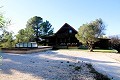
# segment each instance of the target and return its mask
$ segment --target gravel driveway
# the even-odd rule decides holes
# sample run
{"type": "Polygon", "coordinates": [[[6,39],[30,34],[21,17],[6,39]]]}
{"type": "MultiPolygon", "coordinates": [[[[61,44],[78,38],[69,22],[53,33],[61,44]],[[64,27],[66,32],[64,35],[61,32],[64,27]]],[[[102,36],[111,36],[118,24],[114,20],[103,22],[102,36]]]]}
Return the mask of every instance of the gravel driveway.
{"type": "Polygon", "coordinates": [[[119,80],[120,78],[120,62],[112,57],[110,56],[112,55],[116,55],[115,54],[109,53],[94,53],[79,51],[60,50],[55,51],[49,50],[50,51],[38,52],[40,53],[26,54],[15,54],[1,53],[1,54],[3,58],[2,64],[0,67],[0,80],[74,80],[77,75],[73,68],[76,66],[82,66],[82,70],[80,71],[79,72],[80,75],[79,76],[81,80],[94,80],[93,75],[94,74],[89,73],[89,69],[84,65],[87,63],[91,63],[94,67],[98,71],[108,75],[108,76],[112,78],[112,76],[114,80],[119,80]]]}

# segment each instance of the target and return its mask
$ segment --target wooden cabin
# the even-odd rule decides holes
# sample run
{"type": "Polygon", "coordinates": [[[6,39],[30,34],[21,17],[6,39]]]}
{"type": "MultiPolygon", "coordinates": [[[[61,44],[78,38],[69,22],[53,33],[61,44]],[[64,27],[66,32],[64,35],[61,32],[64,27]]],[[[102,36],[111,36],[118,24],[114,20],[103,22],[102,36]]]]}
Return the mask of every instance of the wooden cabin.
{"type": "MultiPolygon", "coordinates": [[[[62,48],[75,47],[80,46],[80,43],[82,46],[82,43],[79,42],[75,36],[76,33],[77,35],[77,32],[73,27],[66,23],[65,23],[54,35],[48,36],[43,39],[47,40],[44,42],[48,44],[48,46],[53,46],[55,48],[62,48]]],[[[99,38],[99,41],[94,44],[94,48],[108,49],[109,45],[109,39],[105,39],[99,38]]]]}
{"type": "Polygon", "coordinates": [[[71,47],[76,46],[80,45],[79,44],[79,42],[75,36],[76,33],[77,35],[77,32],[73,27],[66,23],[54,34],[54,35],[46,37],[46,42],[47,42],[49,46],[53,46],[59,48],[67,48],[71,46],[71,47]]]}

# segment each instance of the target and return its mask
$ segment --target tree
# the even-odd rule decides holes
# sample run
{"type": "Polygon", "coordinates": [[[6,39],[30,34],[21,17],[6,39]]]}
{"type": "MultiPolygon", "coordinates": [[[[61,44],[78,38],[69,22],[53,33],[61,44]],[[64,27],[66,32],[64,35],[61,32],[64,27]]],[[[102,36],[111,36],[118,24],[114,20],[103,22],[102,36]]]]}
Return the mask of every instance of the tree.
{"type": "Polygon", "coordinates": [[[26,27],[32,27],[34,29],[36,41],[37,43],[39,38],[40,33],[39,35],[40,31],[40,29],[42,22],[43,24],[43,19],[41,17],[35,16],[31,18],[27,21],[27,23],[26,27]]]}
{"type": "Polygon", "coordinates": [[[24,38],[25,40],[24,36],[25,38],[25,33],[24,29],[20,29],[22,30],[19,30],[17,35],[16,36],[16,43],[25,42],[24,38]]]}
{"type": "Polygon", "coordinates": [[[0,13],[0,31],[2,31],[3,32],[6,28],[9,24],[10,25],[11,20],[4,19],[6,18],[0,13]]]}
{"type": "Polygon", "coordinates": [[[32,27],[34,29],[35,35],[34,34],[37,44],[38,42],[40,37],[46,36],[52,34],[53,34],[53,30],[52,25],[48,22],[50,21],[46,21],[44,22],[42,18],[37,16],[35,16],[31,18],[27,21],[27,23],[26,27],[32,27]]]}
{"type": "Polygon", "coordinates": [[[111,43],[111,47],[119,52],[117,53],[120,53],[120,38],[117,36],[113,36],[109,38],[111,38],[110,43],[111,43]]]}
{"type": "Polygon", "coordinates": [[[34,41],[34,32],[33,28],[29,27],[26,27],[24,31],[25,31],[25,34],[26,40],[24,41],[29,42],[34,41]]]}
{"type": "Polygon", "coordinates": [[[18,34],[16,36],[16,43],[24,42],[28,42],[33,41],[34,37],[34,29],[33,31],[32,27],[27,27],[27,28],[19,30],[18,34]]]}
{"type": "Polygon", "coordinates": [[[14,45],[12,32],[4,31],[2,35],[2,41],[1,39],[2,45],[2,47],[5,48],[12,48],[14,45]]]}
{"type": "Polygon", "coordinates": [[[4,30],[5,32],[5,29],[7,25],[10,21],[6,21],[3,15],[0,13],[0,30],[2,34],[4,30]]]}
{"type": "Polygon", "coordinates": [[[5,22],[4,18],[2,14],[0,14],[0,28],[3,28],[5,26],[5,22]]]}
{"type": "Polygon", "coordinates": [[[98,38],[103,35],[104,35],[105,25],[103,23],[102,19],[96,19],[96,20],[91,22],[91,23],[84,24],[81,26],[80,27],[78,30],[78,33],[75,35],[76,37],[79,41],[80,42],[81,42],[89,47],[90,51],[93,51],[93,46],[96,41],[98,41],[98,38]]]}
{"type": "Polygon", "coordinates": [[[53,33],[54,28],[52,28],[52,25],[48,22],[50,21],[45,21],[47,22],[43,22],[41,25],[40,32],[41,30],[40,36],[46,36],[54,34],[53,33]]]}
{"type": "Polygon", "coordinates": [[[7,31],[6,32],[6,27],[10,24],[10,20],[6,20],[4,16],[2,16],[4,15],[0,13],[0,34],[1,32],[0,37],[0,43],[1,41],[0,45],[2,45],[4,47],[11,47],[12,46],[11,42],[12,44],[11,40],[12,42],[12,33],[11,33],[7,31]]]}

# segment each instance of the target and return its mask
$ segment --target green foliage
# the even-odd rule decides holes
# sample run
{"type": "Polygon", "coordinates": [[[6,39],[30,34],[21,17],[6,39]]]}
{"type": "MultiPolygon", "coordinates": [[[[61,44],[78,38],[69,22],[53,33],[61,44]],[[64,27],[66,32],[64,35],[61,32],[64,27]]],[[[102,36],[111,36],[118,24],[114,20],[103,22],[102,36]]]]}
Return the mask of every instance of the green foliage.
{"type": "Polygon", "coordinates": [[[5,26],[5,22],[4,18],[2,14],[0,14],[0,28],[3,28],[5,26]]]}
{"type": "Polygon", "coordinates": [[[10,25],[11,20],[7,20],[0,12],[0,31],[4,31],[8,25],[10,25]]]}
{"type": "Polygon", "coordinates": [[[34,31],[31,27],[27,27],[26,29],[25,27],[25,32],[26,42],[33,41],[34,41],[34,31]]]}
{"type": "Polygon", "coordinates": [[[48,22],[50,21],[45,21],[47,22],[43,22],[41,25],[41,30],[39,30],[43,33],[40,35],[44,36],[48,35],[52,35],[53,33],[53,29],[55,28],[50,28],[53,26],[48,22]]]}
{"type": "Polygon", "coordinates": [[[40,34],[39,35],[41,26],[42,22],[43,24],[43,19],[41,17],[35,16],[31,18],[27,21],[26,27],[32,27],[34,30],[36,38],[38,38],[40,34]]]}
{"type": "Polygon", "coordinates": [[[23,41],[24,43],[24,29],[20,29],[22,30],[19,30],[18,34],[16,36],[16,43],[21,42],[23,41]]]}
{"type": "Polygon", "coordinates": [[[39,39],[39,37],[45,36],[53,34],[53,28],[50,28],[53,26],[48,22],[50,21],[46,21],[44,22],[42,18],[37,16],[35,16],[31,18],[27,21],[27,23],[26,27],[32,27],[34,30],[34,35],[36,39],[37,42],[39,39]]]}
{"type": "Polygon", "coordinates": [[[11,32],[6,31],[6,27],[10,24],[10,21],[6,20],[4,16],[0,13],[0,34],[1,32],[0,37],[0,47],[9,48],[11,48],[13,45],[13,37],[11,32]]]}
{"type": "Polygon", "coordinates": [[[34,37],[34,31],[31,27],[27,27],[27,28],[19,30],[18,34],[16,36],[16,42],[15,40],[16,43],[21,42],[28,42],[33,41],[34,37]]]}
{"type": "Polygon", "coordinates": [[[7,31],[4,31],[2,35],[2,41],[1,39],[2,45],[2,47],[5,48],[12,48],[14,46],[13,37],[12,33],[7,31]]]}
{"type": "Polygon", "coordinates": [[[94,50],[93,49],[93,45],[97,40],[98,42],[98,37],[102,36],[103,34],[104,36],[105,25],[103,23],[102,19],[96,19],[96,20],[90,23],[84,24],[81,26],[80,27],[78,30],[78,33],[75,35],[76,37],[79,41],[79,42],[83,42],[82,43],[89,46],[90,51],[94,50]]]}

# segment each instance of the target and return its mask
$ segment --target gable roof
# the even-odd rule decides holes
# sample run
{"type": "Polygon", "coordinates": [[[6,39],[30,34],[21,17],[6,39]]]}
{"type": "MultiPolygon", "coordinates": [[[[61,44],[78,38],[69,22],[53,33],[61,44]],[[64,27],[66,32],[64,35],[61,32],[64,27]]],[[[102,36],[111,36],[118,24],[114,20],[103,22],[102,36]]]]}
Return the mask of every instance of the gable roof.
{"type": "Polygon", "coordinates": [[[74,28],[67,23],[65,23],[55,34],[68,33],[69,33],[69,30],[73,30],[71,31],[76,34],[77,32],[74,28]]]}

